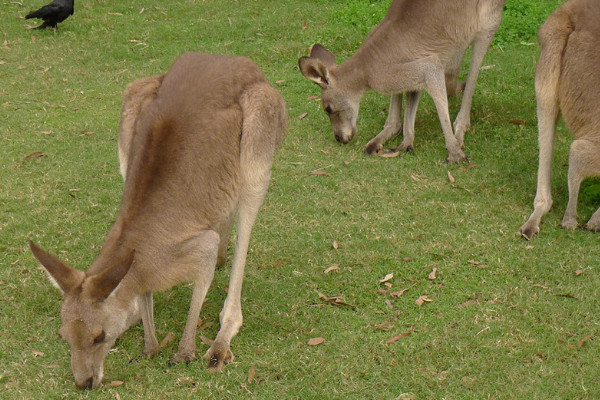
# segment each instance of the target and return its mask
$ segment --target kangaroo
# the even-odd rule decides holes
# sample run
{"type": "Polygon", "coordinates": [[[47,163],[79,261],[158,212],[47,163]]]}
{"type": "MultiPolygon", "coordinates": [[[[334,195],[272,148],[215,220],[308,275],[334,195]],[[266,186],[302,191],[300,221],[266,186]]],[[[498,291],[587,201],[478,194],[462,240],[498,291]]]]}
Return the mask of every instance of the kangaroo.
{"type": "Polygon", "coordinates": [[[470,127],[470,112],[475,86],[484,56],[500,24],[504,0],[394,0],[382,22],[374,28],[358,51],[342,64],[336,67],[335,56],[320,44],[313,45],[309,57],[300,57],[299,64],[301,73],[322,88],[322,101],[324,110],[329,116],[335,138],[345,144],[351,141],[357,132],[356,123],[360,102],[366,90],[371,89],[383,94],[391,94],[388,116],[382,131],[366,145],[365,152],[369,154],[382,152],[385,141],[399,133],[402,127],[401,120],[402,94],[406,92],[403,141],[393,152],[413,150],[415,116],[422,89],[426,90],[433,98],[441,124],[449,156],[447,160],[453,162],[466,161],[466,157],[462,150],[465,131],[470,127]],[[464,52],[471,43],[473,48],[469,74],[465,84],[461,107],[454,123],[455,134],[449,116],[447,94],[457,94],[462,88],[457,79],[464,52]]]}
{"type": "MultiPolygon", "coordinates": [[[[586,178],[600,175],[600,76],[597,72],[600,64],[600,51],[597,46],[600,39],[600,3],[596,0],[570,0],[554,11],[538,31],[541,51],[536,71],[535,82],[539,139],[539,163],[536,195],[534,201],[534,211],[520,230],[522,237],[529,240],[538,232],[541,219],[550,209],[552,204],[551,187],[551,170],[553,147],[557,119],[560,111],[575,140],[570,145],[568,179],[569,201],[561,224],[563,228],[574,229],[578,226],[576,218],[578,195],[581,182],[586,178]]],[[[584,227],[592,231],[600,231],[600,207],[591,217],[584,227]]]]}
{"type": "Polygon", "coordinates": [[[124,191],[121,208],[98,257],[86,272],[75,269],[30,242],[31,250],[64,294],[60,335],[70,346],[72,371],[78,388],[96,388],[102,383],[104,359],[118,337],[141,318],[144,329],[144,354],[153,355],[159,351],[153,320],[153,292],[167,289],[183,281],[192,281],[194,285],[187,322],[176,353],[171,356],[171,361],[188,363],[196,357],[196,327],[201,307],[212,280],[216,263],[224,261],[234,216],[237,216],[237,238],[228,292],[220,317],[220,329],[215,340],[204,356],[211,369],[219,371],[233,358],[229,343],[242,325],[241,290],[251,230],[269,184],[274,154],[286,131],[287,119],[285,104],[279,93],[269,85],[259,67],[247,58],[241,57],[188,53],[179,57],[165,75],[142,78],[128,85],[124,98],[118,142],[124,191]]]}

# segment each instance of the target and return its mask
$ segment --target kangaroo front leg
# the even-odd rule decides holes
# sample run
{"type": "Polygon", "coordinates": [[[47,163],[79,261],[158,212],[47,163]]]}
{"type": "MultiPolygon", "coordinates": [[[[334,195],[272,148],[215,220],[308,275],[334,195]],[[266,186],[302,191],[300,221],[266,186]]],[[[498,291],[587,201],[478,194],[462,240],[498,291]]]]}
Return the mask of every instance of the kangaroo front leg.
{"type": "Polygon", "coordinates": [[[153,356],[159,353],[159,344],[156,337],[153,313],[153,295],[151,291],[141,296],[141,313],[144,332],[144,341],[145,345],[143,351],[144,356],[145,355],[153,356]]]}
{"type": "Polygon", "coordinates": [[[370,154],[375,154],[382,150],[386,141],[400,132],[402,125],[401,121],[402,97],[402,93],[391,94],[390,104],[387,118],[383,129],[376,137],[369,141],[365,148],[365,153],[370,154]]]}
{"type": "Polygon", "coordinates": [[[197,273],[195,278],[190,308],[187,319],[182,338],[179,343],[178,351],[170,357],[170,362],[184,362],[188,363],[195,359],[196,343],[196,329],[200,311],[206,295],[212,281],[217,260],[219,245],[219,234],[211,230],[202,232],[199,236],[193,239],[195,247],[194,256],[198,265],[197,273]]]}
{"type": "Polygon", "coordinates": [[[446,147],[448,151],[447,162],[460,162],[468,160],[466,156],[462,151],[461,147],[453,133],[452,126],[449,115],[448,106],[448,101],[446,92],[444,71],[439,66],[435,66],[435,69],[430,71],[426,79],[427,90],[431,96],[435,104],[445,139],[446,147]]]}
{"type": "Polygon", "coordinates": [[[464,146],[464,138],[465,132],[470,128],[470,115],[475,88],[482,63],[487,50],[493,38],[495,31],[488,32],[486,31],[477,36],[473,43],[473,52],[470,65],[468,77],[465,84],[461,107],[454,123],[455,136],[461,148],[464,146]]]}

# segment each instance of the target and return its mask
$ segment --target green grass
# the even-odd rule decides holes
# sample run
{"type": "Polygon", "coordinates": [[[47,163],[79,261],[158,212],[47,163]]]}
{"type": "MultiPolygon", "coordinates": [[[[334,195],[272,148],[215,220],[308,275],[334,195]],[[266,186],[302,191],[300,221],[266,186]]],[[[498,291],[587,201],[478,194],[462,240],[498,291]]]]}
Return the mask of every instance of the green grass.
{"type": "MultiPolygon", "coordinates": [[[[389,159],[365,156],[362,148],[383,127],[388,97],[368,92],[360,108],[357,139],[344,147],[336,142],[318,100],[309,100],[319,89],[299,74],[297,60],[314,42],[322,42],[344,60],[356,50],[372,26],[384,16],[390,1],[259,0],[245,2],[230,0],[128,3],[103,0],[76,3],[76,14],[59,26],[59,32],[25,30],[34,23],[16,18],[45,2],[3,2],[0,11],[0,142],[0,394],[6,399],[71,398],[116,399],[216,398],[221,399],[600,399],[598,372],[600,236],[581,230],[567,231],[558,227],[567,202],[566,163],[571,135],[560,124],[553,169],[554,206],[542,223],[540,235],[525,243],[517,232],[532,210],[537,170],[537,137],[533,80],[538,50],[535,39],[536,28],[560,2],[508,0],[500,33],[483,63],[492,67],[480,73],[465,150],[471,164],[447,165],[443,138],[431,97],[423,96],[417,115],[415,153],[389,159]],[[136,325],[124,334],[105,361],[105,383],[122,380],[124,385],[85,392],[76,389],[70,372],[68,346],[56,336],[60,323],[60,297],[27,249],[30,238],[80,269],[92,263],[118,211],[123,184],[118,172],[116,137],[122,94],[127,83],[139,77],[164,72],[178,55],[187,51],[250,55],[286,99],[290,119],[289,132],[276,158],[271,186],[253,233],[243,296],[244,326],[231,345],[237,359],[220,374],[208,374],[204,361],[172,366],[166,362],[177,346],[174,340],[156,359],[141,359],[143,328],[136,325]],[[391,292],[409,288],[400,298],[377,292],[387,289],[379,280],[393,271],[391,292]],[[350,306],[334,306],[320,300],[318,293],[342,297],[350,306]],[[433,301],[417,307],[414,300],[425,294],[433,301]],[[308,347],[308,339],[323,336],[325,343],[308,347]],[[386,345],[387,339],[409,331],[410,335],[386,345]],[[248,372],[253,365],[257,376],[248,384],[248,372]],[[46,157],[24,159],[36,151],[46,157]],[[319,168],[331,175],[310,175],[319,168]],[[325,275],[324,270],[335,264],[339,268],[325,275]],[[436,280],[427,277],[437,267],[436,280]]],[[[185,284],[155,296],[158,339],[173,331],[179,340],[189,304],[190,287],[185,284]]],[[[200,318],[213,324],[199,335],[215,337],[228,278],[228,266],[218,271],[200,318]]],[[[598,206],[598,181],[589,180],[582,189],[578,214],[582,224],[598,206]]],[[[457,113],[460,99],[451,99],[451,114],[457,113]]],[[[199,357],[208,348],[198,339],[199,357]]]]}

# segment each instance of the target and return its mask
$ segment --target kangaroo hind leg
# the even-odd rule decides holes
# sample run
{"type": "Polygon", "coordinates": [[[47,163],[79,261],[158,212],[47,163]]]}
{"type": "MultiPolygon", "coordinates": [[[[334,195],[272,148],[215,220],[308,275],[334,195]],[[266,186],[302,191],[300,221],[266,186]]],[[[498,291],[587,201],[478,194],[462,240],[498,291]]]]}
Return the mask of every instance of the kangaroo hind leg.
{"type": "Polygon", "coordinates": [[[240,152],[240,166],[242,181],[240,190],[237,220],[237,237],[227,297],[220,315],[220,329],[215,340],[204,356],[212,370],[220,372],[226,363],[233,360],[233,355],[230,349],[230,342],[237,333],[242,324],[241,293],[246,259],[251,231],[269,184],[274,154],[286,131],[287,118],[284,103],[279,93],[266,83],[252,85],[242,96],[240,102],[243,114],[242,133],[240,152]]]}

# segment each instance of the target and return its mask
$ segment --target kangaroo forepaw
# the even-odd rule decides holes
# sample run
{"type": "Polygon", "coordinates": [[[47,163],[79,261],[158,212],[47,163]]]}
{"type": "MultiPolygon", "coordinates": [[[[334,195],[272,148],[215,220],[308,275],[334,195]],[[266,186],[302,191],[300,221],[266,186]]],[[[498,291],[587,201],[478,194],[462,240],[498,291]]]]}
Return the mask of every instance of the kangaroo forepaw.
{"type": "Polygon", "coordinates": [[[226,347],[213,344],[205,354],[204,359],[208,361],[208,365],[209,371],[214,372],[221,372],[226,364],[232,362],[234,358],[234,356],[230,349],[226,347]]]}
{"type": "Polygon", "coordinates": [[[532,239],[534,235],[538,233],[539,231],[539,227],[529,226],[526,224],[520,228],[520,231],[521,237],[528,241],[532,239]]]}
{"type": "Polygon", "coordinates": [[[169,362],[172,363],[184,363],[188,364],[195,360],[196,357],[194,352],[182,352],[178,352],[173,354],[169,357],[169,362]]]}
{"type": "Polygon", "coordinates": [[[376,141],[371,141],[366,145],[365,150],[365,154],[372,155],[377,154],[381,151],[383,150],[383,144],[376,141]]]}

